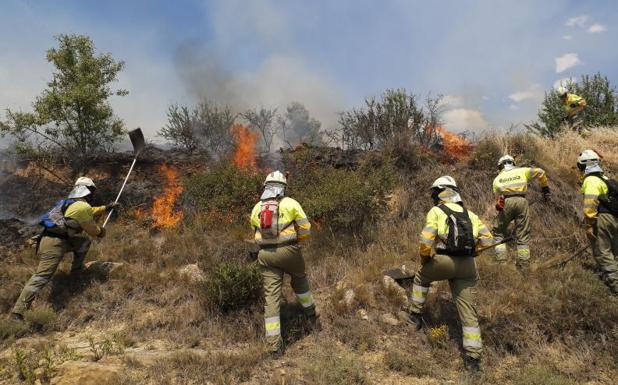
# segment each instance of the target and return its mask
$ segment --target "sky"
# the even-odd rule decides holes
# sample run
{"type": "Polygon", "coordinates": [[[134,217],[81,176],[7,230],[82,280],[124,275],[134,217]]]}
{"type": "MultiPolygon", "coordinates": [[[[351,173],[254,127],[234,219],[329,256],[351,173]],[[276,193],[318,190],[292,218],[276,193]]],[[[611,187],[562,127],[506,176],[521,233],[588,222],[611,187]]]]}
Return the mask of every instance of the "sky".
{"type": "Polygon", "coordinates": [[[52,67],[45,59],[45,51],[56,44],[54,37],[62,33],[86,34],[92,38],[99,53],[110,53],[127,64],[116,86],[128,90],[130,95],[110,100],[117,114],[130,129],[141,126],[150,138],[165,124],[169,104],[191,105],[204,97],[239,110],[256,107],[283,108],[292,101],[301,101],[326,129],[336,126],[338,112],[362,105],[364,98],[381,95],[387,88],[404,88],[422,98],[431,95],[444,95],[443,118],[445,126],[452,131],[492,132],[534,120],[544,93],[561,81],[599,72],[618,83],[618,50],[614,49],[618,34],[610,20],[618,20],[618,4],[613,0],[585,1],[557,0],[534,1],[470,0],[419,1],[413,0],[314,0],[310,1],[290,0],[106,0],[3,0],[0,5],[0,115],[7,109],[27,111],[51,77],[52,67]]]}

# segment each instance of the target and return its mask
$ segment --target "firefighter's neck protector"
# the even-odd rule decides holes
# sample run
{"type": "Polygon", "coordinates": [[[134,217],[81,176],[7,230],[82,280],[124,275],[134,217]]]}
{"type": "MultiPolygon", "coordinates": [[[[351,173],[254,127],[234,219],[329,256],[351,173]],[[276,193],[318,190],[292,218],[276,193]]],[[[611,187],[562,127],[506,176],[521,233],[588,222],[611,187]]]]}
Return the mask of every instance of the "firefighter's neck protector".
{"type": "Polygon", "coordinates": [[[511,163],[508,162],[503,164],[502,169],[504,171],[509,171],[517,167],[512,163],[511,163]]]}
{"type": "Polygon", "coordinates": [[[259,200],[263,201],[269,199],[276,199],[284,197],[285,193],[285,185],[281,183],[267,183],[263,192],[259,200]]]}
{"type": "Polygon", "coordinates": [[[603,171],[599,163],[600,162],[593,162],[587,164],[584,171],[584,175],[587,175],[595,173],[602,173],[603,171]]]}
{"type": "Polygon", "coordinates": [[[68,196],[69,199],[74,199],[83,198],[91,194],[91,190],[86,186],[80,185],[76,186],[75,186],[68,196]]]}
{"type": "Polygon", "coordinates": [[[450,187],[445,187],[447,188],[439,189],[436,188],[432,189],[432,199],[435,205],[442,203],[461,203],[462,199],[458,191],[450,187]]]}

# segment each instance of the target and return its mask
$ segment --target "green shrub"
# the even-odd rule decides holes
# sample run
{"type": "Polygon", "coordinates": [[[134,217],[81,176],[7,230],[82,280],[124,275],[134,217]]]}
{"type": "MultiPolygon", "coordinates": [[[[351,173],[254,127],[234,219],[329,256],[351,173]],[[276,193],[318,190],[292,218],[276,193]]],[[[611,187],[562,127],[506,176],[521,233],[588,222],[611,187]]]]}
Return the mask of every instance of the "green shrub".
{"type": "Polygon", "coordinates": [[[20,337],[26,334],[30,330],[27,324],[23,322],[8,320],[10,319],[0,319],[0,341],[5,340],[11,338],[15,338],[20,337]]]}
{"type": "Polygon", "coordinates": [[[304,370],[306,374],[305,380],[309,380],[309,383],[317,385],[360,385],[371,384],[370,380],[366,377],[365,370],[360,362],[350,353],[340,348],[333,346],[322,348],[317,347],[304,362],[304,370]]]}
{"type": "Polygon", "coordinates": [[[49,330],[53,328],[57,320],[57,315],[52,309],[48,308],[36,308],[28,311],[24,314],[24,318],[33,329],[40,331],[44,331],[49,330]]]}
{"type": "Polygon", "coordinates": [[[221,164],[212,170],[193,175],[185,180],[184,184],[186,197],[190,204],[197,210],[207,212],[213,220],[228,223],[236,222],[241,218],[247,217],[260,196],[264,176],[250,171],[239,169],[232,165],[221,164]]]}
{"type": "Polygon", "coordinates": [[[549,368],[537,366],[533,366],[522,369],[512,383],[515,385],[575,385],[576,382],[563,375],[557,373],[549,368]]]}
{"type": "Polygon", "coordinates": [[[491,170],[496,169],[498,159],[503,155],[503,151],[501,147],[494,138],[485,138],[477,144],[469,162],[475,169],[484,170],[491,170]]]}
{"type": "Polygon", "coordinates": [[[208,275],[205,284],[206,297],[208,302],[222,312],[227,312],[250,307],[259,299],[262,287],[262,278],[255,264],[248,265],[237,262],[222,262],[215,267],[208,275]]]}

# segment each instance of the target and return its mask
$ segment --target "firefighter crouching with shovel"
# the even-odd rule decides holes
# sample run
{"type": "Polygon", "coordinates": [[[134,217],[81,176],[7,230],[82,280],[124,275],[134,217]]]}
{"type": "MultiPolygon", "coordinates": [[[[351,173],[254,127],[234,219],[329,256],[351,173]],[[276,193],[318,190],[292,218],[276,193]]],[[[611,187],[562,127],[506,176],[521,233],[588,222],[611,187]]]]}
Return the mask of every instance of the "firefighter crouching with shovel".
{"type": "Polygon", "coordinates": [[[319,328],[319,322],[306,273],[304,260],[301,251],[300,243],[309,237],[311,225],[300,204],[295,200],[285,196],[285,190],[287,186],[287,177],[279,171],[275,171],[267,175],[264,185],[264,190],[258,203],[254,207],[251,214],[251,225],[255,233],[255,242],[261,247],[258,256],[258,266],[263,278],[265,305],[264,313],[266,342],[273,356],[277,357],[282,355],[285,349],[281,335],[280,303],[282,296],[282,286],[284,273],[291,275],[291,284],[298,300],[302,306],[306,317],[314,328],[319,328]]]}
{"type": "Polygon", "coordinates": [[[90,203],[96,188],[94,182],[89,177],[79,177],[75,183],[74,187],[66,199],[61,200],[47,213],[42,217],[40,223],[44,228],[37,245],[37,256],[41,259],[35,273],[26,284],[12,310],[10,318],[17,321],[22,321],[25,312],[30,306],[36,295],[51,279],[66,252],[74,253],[71,270],[71,274],[81,271],[83,267],[83,263],[92,242],[88,236],[99,238],[105,237],[105,229],[97,225],[95,218],[116,207],[118,203],[112,203],[105,206],[92,207],[90,203]]]}
{"type": "Polygon", "coordinates": [[[420,329],[423,325],[422,315],[430,285],[433,281],[448,280],[462,326],[463,335],[464,363],[467,369],[472,372],[480,372],[480,362],[482,351],[481,335],[475,301],[478,276],[475,258],[477,251],[477,243],[486,247],[492,245],[492,234],[476,215],[464,207],[455,179],[449,176],[444,176],[435,180],[431,187],[431,195],[435,206],[428,212],[425,226],[420,236],[420,254],[422,266],[416,273],[414,277],[411,302],[409,309],[410,322],[420,329]],[[432,255],[434,245],[436,254],[432,255]]]}

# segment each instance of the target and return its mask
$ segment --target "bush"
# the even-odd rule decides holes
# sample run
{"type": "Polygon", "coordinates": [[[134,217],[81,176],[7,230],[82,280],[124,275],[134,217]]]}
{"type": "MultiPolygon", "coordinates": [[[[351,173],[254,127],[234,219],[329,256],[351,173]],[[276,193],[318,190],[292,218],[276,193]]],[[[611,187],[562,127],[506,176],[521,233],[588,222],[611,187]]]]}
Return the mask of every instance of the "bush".
{"type": "Polygon", "coordinates": [[[309,383],[317,385],[363,385],[371,383],[365,374],[365,370],[362,365],[355,357],[345,350],[336,347],[332,346],[321,348],[316,348],[305,362],[304,367],[309,383]]]}
{"type": "Polygon", "coordinates": [[[187,200],[198,210],[204,211],[215,221],[222,221],[226,223],[236,222],[241,218],[247,218],[258,199],[262,188],[263,176],[250,171],[239,169],[232,165],[221,164],[213,170],[191,176],[184,182],[187,200]]]}
{"type": "Polygon", "coordinates": [[[522,370],[512,383],[515,385],[574,385],[577,383],[567,377],[555,372],[548,368],[537,366],[531,366],[533,367],[528,367],[522,370]]]}
{"type": "Polygon", "coordinates": [[[419,355],[419,351],[407,352],[397,349],[387,350],[384,358],[386,364],[389,369],[394,370],[409,376],[422,377],[432,375],[432,369],[430,362],[432,361],[430,357],[419,355]]]}
{"type": "Polygon", "coordinates": [[[24,314],[24,319],[30,324],[33,329],[41,331],[50,330],[55,324],[57,319],[57,315],[52,309],[48,308],[36,308],[29,311],[24,314]]]}
{"type": "Polygon", "coordinates": [[[216,266],[213,271],[209,273],[205,283],[205,289],[208,300],[218,309],[223,312],[227,312],[251,307],[259,298],[261,294],[262,284],[262,278],[255,264],[245,265],[238,262],[223,262],[216,266]]]}

